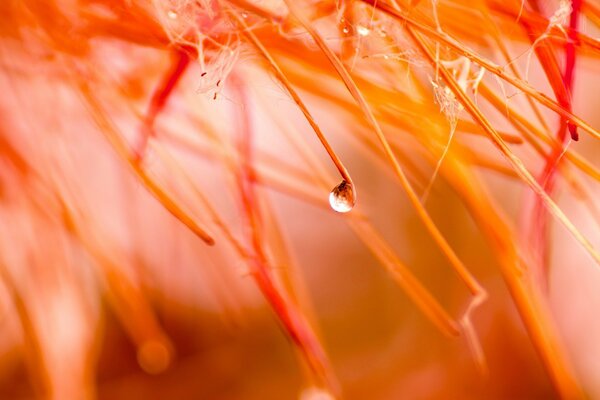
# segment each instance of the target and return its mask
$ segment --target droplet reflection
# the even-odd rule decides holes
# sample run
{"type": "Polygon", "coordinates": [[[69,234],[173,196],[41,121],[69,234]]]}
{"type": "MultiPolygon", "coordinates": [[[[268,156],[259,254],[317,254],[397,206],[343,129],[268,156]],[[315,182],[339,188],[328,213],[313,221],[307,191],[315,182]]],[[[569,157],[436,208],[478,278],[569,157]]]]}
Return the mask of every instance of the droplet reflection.
{"type": "Polygon", "coordinates": [[[343,213],[349,212],[353,208],[355,204],[356,198],[352,184],[344,180],[334,188],[331,192],[329,196],[329,201],[330,205],[333,210],[338,212],[343,213]]]}

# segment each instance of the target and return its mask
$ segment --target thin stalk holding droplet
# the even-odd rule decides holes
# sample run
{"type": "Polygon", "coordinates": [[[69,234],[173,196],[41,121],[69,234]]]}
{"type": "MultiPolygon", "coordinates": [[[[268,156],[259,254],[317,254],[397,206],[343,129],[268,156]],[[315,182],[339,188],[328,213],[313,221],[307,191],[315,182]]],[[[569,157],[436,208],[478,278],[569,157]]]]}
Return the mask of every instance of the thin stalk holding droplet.
{"type": "MultiPolygon", "coordinates": [[[[230,10],[231,15],[239,26],[243,28],[243,33],[250,41],[267,61],[273,69],[276,76],[286,89],[294,101],[298,106],[333,162],[342,178],[342,182],[333,189],[330,196],[338,191],[340,187],[345,188],[346,195],[345,198],[350,199],[349,193],[353,194],[352,195],[351,207],[347,210],[342,212],[350,211],[354,205],[356,200],[356,193],[353,181],[346,167],[331,146],[306,106],[293,87],[290,81],[270,54],[253,32],[248,27],[244,20],[234,10],[230,10]]],[[[333,210],[338,211],[331,201],[330,199],[333,210]]]]}

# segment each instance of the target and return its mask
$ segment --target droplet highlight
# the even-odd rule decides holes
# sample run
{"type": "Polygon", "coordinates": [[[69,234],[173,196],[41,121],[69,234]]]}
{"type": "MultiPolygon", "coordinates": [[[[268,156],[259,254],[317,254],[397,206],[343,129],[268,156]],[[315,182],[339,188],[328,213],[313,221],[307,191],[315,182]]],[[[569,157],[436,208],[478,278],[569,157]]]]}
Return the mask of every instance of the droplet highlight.
{"type": "Polygon", "coordinates": [[[352,184],[344,180],[334,188],[331,192],[329,196],[329,202],[332,209],[337,212],[344,213],[351,211],[355,204],[356,198],[355,192],[352,184]]]}

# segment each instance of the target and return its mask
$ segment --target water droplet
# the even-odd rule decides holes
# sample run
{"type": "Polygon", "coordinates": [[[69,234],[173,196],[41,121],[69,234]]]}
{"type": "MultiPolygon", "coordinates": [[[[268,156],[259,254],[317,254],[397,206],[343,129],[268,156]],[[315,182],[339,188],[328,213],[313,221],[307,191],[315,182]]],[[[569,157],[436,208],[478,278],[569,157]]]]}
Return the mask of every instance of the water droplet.
{"type": "Polygon", "coordinates": [[[168,12],[167,10],[167,15],[170,19],[174,20],[178,18],[178,14],[174,11],[173,10],[169,10],[168,12]]]}
{"type": "Polygon", "coordinates": [[[244,18],[244,19],[248,18],[248,13],[244,11],[244,12],[241,13],[242,18],[244,18]]]}
{"type": "Polygon", "coordinates": [[[360,25],[356,27],[356,30],[359,35],[364,37],[369,35],[370,33],[370,29],[364,26],[360,25]]]}
{"type": "Polygon", "coordinates": [[[349,28],[346,26],[344,26],[342,30],[342,31],[344,34],[348,34],[349,32],[349,28]]]}
{"type": "Polygon", "coordinates": [[[330,205],[333,210],[341,213],[345,213],[351,211],[355,204],[356,198],[353,186],[348,182],[344,180],[334,188],[331,192],[329,196],[329,201],[330,205]]]}

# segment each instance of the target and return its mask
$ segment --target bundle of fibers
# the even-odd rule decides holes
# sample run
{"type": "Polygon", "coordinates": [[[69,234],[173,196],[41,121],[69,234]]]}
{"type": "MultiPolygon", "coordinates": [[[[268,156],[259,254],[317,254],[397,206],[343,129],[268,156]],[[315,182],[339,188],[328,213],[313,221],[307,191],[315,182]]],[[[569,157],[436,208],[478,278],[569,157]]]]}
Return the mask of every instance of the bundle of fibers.
{"type": "Polygon", "coordinates": [[[600,305],[599,117],[597,113],[600,66],[600,6],[593,0],[4,0],[0,2],[0,270],[0,397],[15,399],[296,399],[600,398],[600,326],[595,312],[600,305]]]}

